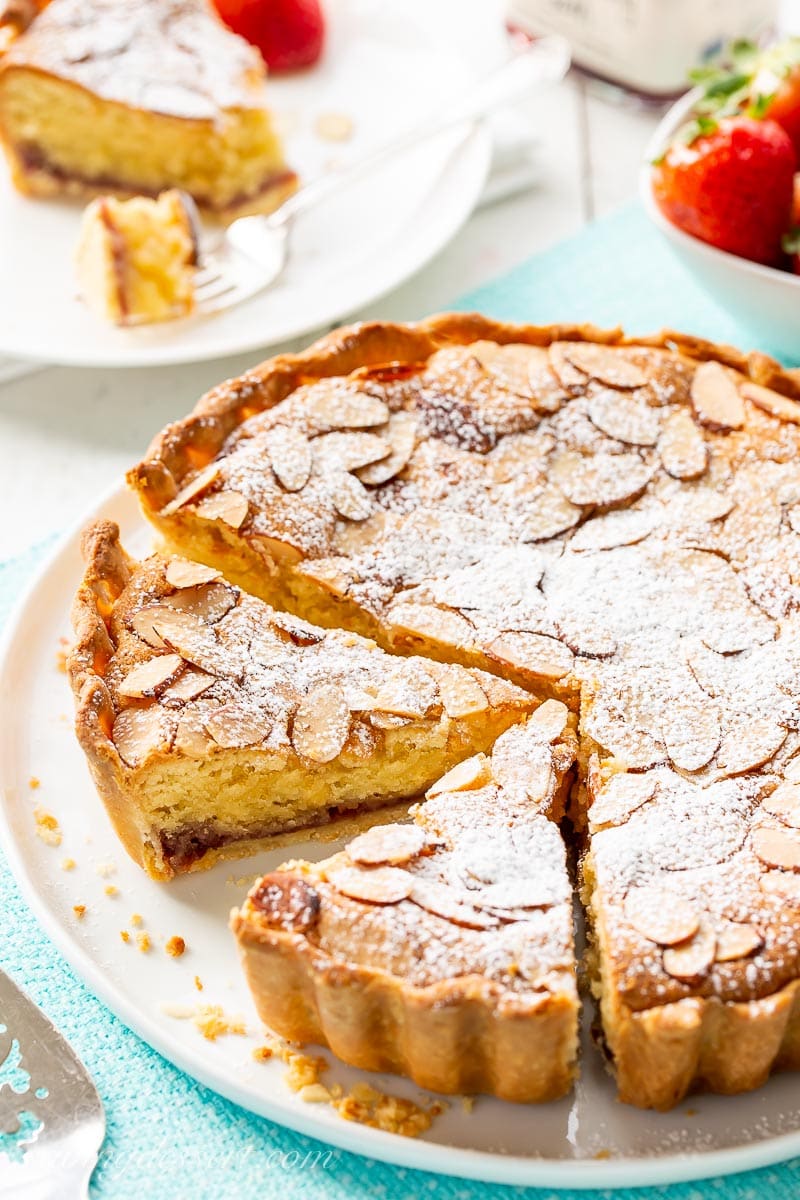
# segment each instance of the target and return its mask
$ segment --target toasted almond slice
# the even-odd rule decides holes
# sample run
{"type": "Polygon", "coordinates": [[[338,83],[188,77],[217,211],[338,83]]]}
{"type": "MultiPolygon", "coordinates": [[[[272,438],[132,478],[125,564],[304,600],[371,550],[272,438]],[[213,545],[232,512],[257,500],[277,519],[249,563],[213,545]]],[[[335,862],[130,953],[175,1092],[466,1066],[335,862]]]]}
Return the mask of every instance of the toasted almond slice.
{"type": "Polygon", "coordinates": [[[383,401],[364,392],[339,390],[333,391],[322,391],[315,394],[307,400],[307,413],[312,420],[330,429],[367,428],[385,424],[389,418],[389,409],[383,401]]]}
{"type": "Polygon", "coordinates": [[[661,720],[661,732],[667,752],[673,764],[680,769],[690,772],[698,771],[710,761],[720,745],[721,733],[719,718],[715,707],[707,696],[683,695],[666,699],[661,720]]]}
{"type": "Polygon", "coordinates": [[[178,679],[163,692],[161,697],[162,701],[174,701],[187,702],[197,698],[212,687],[216,681],[216,677],[193,667],[187,666],[178,679]]]}
{"type": "Polygon", "coordinates": [[[204,722],[207,716],[207,711],[203,711],[199,706],[189,704],[179,716],[174,743],[174,750],[187,757],[205,761],[215,747],[215,743],[206,730],[204,722]]]}
{"type": "Polygon", "coordinates": [[[745,417],[743,401],[736,384],[726,369],[719,362],[710,361],[700,364],[695,371],[691,387],[691,400],[698,422],[716,432],[728,432],[743,428],[745,417]]]}
{"type": "Polygon", "coordinates": [[[778,898],[789,903],[800,905],[800,874],[778,870],[771,870],[760,877],[759,884],[762,891],[769,896],[778,898]]]}
{"type": "Polygon", "coordinates": [[[754,926],[746,923],[730,922],[717,923],[716,932],[717,942],[716,946],[715,961],[721,963],[738,960],[747,957],[752,954],[763,946],[763,938],[759,930],[754,926]]]}
{"type": "Polygon", "coordinates": [[[689,940],[679,945],[670,947],[663,952],[663,963],[665,972],[677,980],[690,983],[700,979],[707,974],[713,964],[716,951],[716,936],[713,929],[707,922],[701,922],[699,929],[689,940]]]}
{"type": "Polygon", "coordinates": [[[134,667],[119,684],[118,691],[121,695],[132,698],[155,697],[173,682],[184,666],[184,660],[177,654],[168,654],[152,658],[134,667]]]}
{"type": "Polygon", "coordinates": [[[526,507],[525,518],[520,530],[520,537],[523,542],[535,542],[547,540],[574,527],[581,519],[583,509],[570,501],[554,486],[547,486],[526,507]]]}
{"type": "Polygon", "coordinates": [[[345,847],[351,861],[363,866],[389,865],[394,866],[403,865],[420,855],[427,843],[426,835],[418,825],[402,824],[390,824],[382,826],[376,826],[357,837],[345,847]]]}
{"type": "Polygon", "coordinates": [[[499,344],[491,341],[479,340],[469,346],[470,353],[500,385],[510,391],[527,399],[530,395],[530,372],[531,348],[523,344],[499,344]]]}
{"type": "Polygon", "coordinates": [[[554,680],[562,679],[572,669],[574,656],[567,646],[556,638],[541,634],[516,631],[503,632],[491,642],[487,649],[491,656],[500,662],[540,678],[554,680]]]}
{"type": "Polygon", "coordinates": [[[485,754],[481,753],[459,763],[428,788],[426,795],[429,799],[447,792],[477,790],[492,782],[493,776],[491,764],[485,754]]]}
{"type": "Polygon", "coordinates": [[[569,352],[574,343],[556,341],[550,344],[548,351],[549,365],[551,370],[562,387],[572,394],[583,392],[588,381],[587,373],[575,366],[571,360],[569,352]]]}
{"type": "Polygon", "coordinates": [[[313,686],[301,702],[295,714],[291,737],[295,750],[304,757],[318,763],[330,762],[339,755],[347,739],[350,726],[350,711],[343,689],[335,683],[322,682],[313,686]]]}
{"type": "Polygon", "coordinates": [[[765,811],[778,818],[786,825],[796,829],[800,829],[800,785],[784,782],[769,796],[763,800],[762,807],[765,811]]]}
{"type": "Polygon", "coordinates": [[[675,479],[692,480],[700,477],[705,473],[708,463],[708,448],[700,430],[685,409],[677,409],[669,414],[665,421],[659,442],[659,451],[662,464],[666,472],[675,479]]]}
{"type": "Polygon", "coordinates": [[[496,928],[501,924],[497,917],[476,908],[462,900],[456,892],[446,885],[415,877],[410,895],[411,900],[424,910],[460,926],[476,930],[486,930],[496,928]]]}
{"type": "Polygon", "coordinates": [[[364,869],[355,866],[339,868],[328,875],[328,881],[341,894],[356,900],[380,904],[391,904],[400,902],[411,895],[414,884],[413,876],[406,871],[396,867],[380,867],[372,869],[364,869]]]}
{"type": "Polygon", "coordinates": [[[747,381],[742,384],[740,389],[743,396],[752,403],[764,411],[782,421],[800,424],[800,403],[763,386],[747,381]]]}
{"type": "Polygon", "coordinates": [[[293,492],[301,491],[310,477],[312,466],[312,455],[311,444],[303,432],[295,427],[278,425],[269,430],[266,441],[271,466],[274,473],[279,482],[286,491],[293,492]]]}
{"type": "Polygon", "coordinates": [[[484,711],[490,707],[489,701],[485,693],[473,676],[466,668],[456,665],[451,665],[444,670],[439,679],[439,692],[444,709],[449,717],[455,719],[471,716],[484,711]]]}
{"type": "Polygon", "coordinates": [[[160,516],[170,516],[213,484],[220,474],[220,462],[212,462],[195,475],[176,495],[171,501],[160,510],[160,516]]]}
{"type": "Polygon", "coordinates": [[[381,430],[381,437],[389,444],[390,452],[386,457],[357,469],[358,476],[364,484],[379,485],[389,481],[405,468],[414,452],[418,422],[416,417],[409,413],[401,411],[391,415],[387,427],[381,430]]]}
{"type": "Polygon", "coordinates": [[[655,524],[655,517],[648,512],[631,509],[611,512],[588,521],[578,529],[569,541],[569,549],[577,552],[594,551],[601,551],[639,543],[651,533],[655,524]]]}
{"type": "Polygon", "coordinates": [[[551,479],[569,501],[576,505],[606,506],[619,503],[635,497],[644,490],[652,474],[651,468],[634,452],[612,454],[601,452],[591,455],[584,455],[576,451],[563,451],[552,462],[551,479]]]}
{"type": "Polygon", "coordinates": [[[249,899],[254,908],[271,924],[292,932],[306,932],[316,924],[320,909],[320,895],[307,881],[278,870],[262,877],[249,895],[249,899]]]}
{"type": "Polygon", "coordinates": [[[236,604],[240,593],[237,589],[220,580],[181,589],[175,594],[165,598],[163,603],[172,609],[190,613],[209,625],[217,624],[236,604]]]}
{"type": "Polygon", "coordinates": [[[369,493],[361,482],[356,476],[343,472],[337,472],[329,477],[328,488],[335,509],[342,517],[354,521],[364,521],[369,517],[372,511],[372,499],[369,493]]]}
{"type": "Polygon", "coordinates": [[[130,767],[137,767],[153,754],[168,751],[171,745],[173,726],[164,710],[155,705],[144,708],[131,708],[123,710],[116,718],[112,732],[112,738],[121,759],[130,767]]]}
{"type": "Polygon", "coordinates": [[[270,626],[283,641],[288,641],[297,646],[305,647],[321,643],[324,639],[324,633],[309,623],[287,613],[273,612],[270,618],[270,626]]]}
{"type": "Polygon", "coordinates": [[[413,718],[377,711],[369,711],[366,718],[371,726],[380,730],[390,730],[407,726],[412,723],[413,718]]]}
{"type": "Polygon", "coordinates": [[[388,457],[391,448],[387,440],[378,434],[361,431],[336,431],[316,437],[311,444],[314,461],[324,468],[347,472],[372,464],[388,457]]]}
{"type": "Polygon", "coordinates": [[[532,743],[529,737],[525,736],[525,727],[520,727],[519,737],[510,736],[515,730],[510,731],[498,740],[492,752],[491,769],[495,781],[503,788],[510,792],[520,793],[535,803],[546,802],[551,794],[554,781],[551,751],[549,745],[532,743]]]}
{"type": "Polygon", "coordinates": [[[200,502],[196,509],[197,515],[204,519],[211,520],[220,520],[234,529],[239,529],[246,519],[249,509],[249,501],[240,493],[233,491],[221,491],[200,502]]]}
{"type": "Polygon", "coordinates": [[[641,886],[631,890],[626,897],[624,907],[626,919],[642,936],[662,946],[672,946],[694,937],[700,927],[700,917],[695,907],[675,894],[656,887],[641,886]]]}
{"type": "Polygon", "coordinates": [[[657,781],[652,774],[617,773],[610,778],[593,801],[588,814],[589,828],[593,832],[605,827],[623,825],[633,813],[650,801],[656,793],[657,781]]]}
{"type": "Polygon", "coordinates": [[[786,828],[762,825],[753,830],[751,842],[754,853],[768,867],[791,871],[800,871],[800,835],[786,828]]]}
{"type": "Polygon", "coordinates": [[[548,699],[538,707],[528,720],[528,727],[539,732],[544,740],[551,744],[557,741],[562,735],[567,727],[569,712],[567,705],[560,701],[553,699],[548,699]]]}
{"type": "Polygon", "coordinates": [[[590,419],[597,429],[608,436],[623,443],[636,446],[652,446],[657,442],[660,428],[660,416],[658,410],[651,407],[643,400],[606,388],[595,392],[589,399],[587,411],[590,419]]]}
{"type": "Polygon", "coordinates": [[[163,650],[167,648],[165,642],[155,631],[153,622],[159,619],[167,610],[168,606],[164,604],[151,604],[135,611],[130,618],[130,625],[136,635],[153,648],[163,650]]]}
{"type": "Polygon", "coordinates": [[[649,383],[649,377],[646,371],[630,359],[623,350],[600,344],[590,343],[564,343],[564,352],[570,363],[586,375],[616,388],[627,389],[642,387],[649,383]]]}
{"type": "Polygon", "coordinates": [[[785,782],[800,783],[800,754],[788,761],[783,772],[785,782]]]}
{"type": "Polygon", "coordinates": [[[454,611],[429,604],[418,604],[401,602],[393,605],[388,614],[389,622],[395,635],[406,633],[462,649],[474,646],[475,630],[471,623],[462,615],[454,611]]]}
{"type": "Polygon", "coordinates": [[[327,559],[312,560],[304,563],[298,568],[301,574],[313,580],[332,596],[343,597],[347,595],[355,579],[355,575],[352,571],[347,559],[334,557],[327,559]]]}
{"type": "Polygon", "coordinates": [[[215,742],[223,748],[245,748],[261,742],[270,733],[271,721],[266,717],[247,709],[233,702],[213,710],[205,723],[205,727],[215,742]]]}
{"type": "Polygon", "coordinates": [[[202,564],[180,557],[173,557],[167,565],[165,576],[168,583],[176,589],[182,589],[208,583],[221,577],[220,571],[202,564]]]}
{"type": "Polygon", "coordinates": [[[717,754],[717,765],[721,774],[728,776],[738,775],[762,766],[774,756],[783,744],[788,732],[769,718],[755,718],[735,727],[724,735],[717,754]]]}
{"type": "Polygon", "coordinates": [[[204,669],[204,662],[199,661],[218,651],[215,630],[193,613],[174,609],[167,606],[161,606],[162,611],[152,616],[152,627],[155,634],[172,650],[186,660],[204,669]]]}
{"type": "Polygon", "coordinates": [[[381,683],[376,696],[374,706],[376,710],[392,715],[414,718],[424,718],[438,699],[438,689],[435,681],[422,667],[414,671],[409,663],[390,669],[387,676],[381,683]]]}

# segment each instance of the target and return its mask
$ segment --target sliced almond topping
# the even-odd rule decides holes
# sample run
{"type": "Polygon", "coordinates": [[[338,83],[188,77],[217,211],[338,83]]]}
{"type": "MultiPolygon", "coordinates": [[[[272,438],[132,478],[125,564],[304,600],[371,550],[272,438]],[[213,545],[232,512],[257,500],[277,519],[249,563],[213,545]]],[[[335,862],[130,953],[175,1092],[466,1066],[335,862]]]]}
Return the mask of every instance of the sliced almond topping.
{"type": "Polygon", "coordinates": [[[574,527],[581,519],[583,509],[569,501],[556,487],[548,486],[526,506],[525,517],[520,530],[520,537],[523,542],[534,542],[547,540],[574,527]]]}
{"type": "Polygon", "coordinates": [[[364,866],[389,865],[394,866],[403,865],[420,855],[427,843],[427,837],[418,825],[389,824],[382,826],[376,826],[357,837],[345,847],[351,861],[364,866]]]}
{"type": "Polygon", "coordinates": [[[444,670],[439,679],[439,691],[444,710],[450,718],[457,719],[476,715],[490,707],[486,694],[469,671],[465,668],[457,665],[451,665],[444,670]]]}
{"type": "Polygon", "coordinates": [[[791,759],[786,765],[783,772],[785,781],[800,783],[800,754],[796,757],[791,759]]]}
{"type": "Polygon", "coordinates": [[[572,363],[569,352],[574,344],[566,342],[552,342],[548,349],[549,364],[550,368],[563,388],[572,393],[579,393],[585,389],[587,382],[587,374],[572,363]]]}
{"type": "Polygon", "coordinates": [[[629,892],[625,900],[624,908],[626,919],[642,936],[660,945],[672,946],[692,938],[700,929],[700,917],[694,906],[672,893],[653,887],[638,887],[629,892]]]}
{"type": "Polygon", "coordinates": [[[166,579],[169,584],[177,589],[181,589],[211,582],[221,577],[220,571],[202,564],[180,557],[173,557],[168,564],[166,570],[166,579]]]}
{"type": "Polygon", "coordinates": [[[551,793],[554,781],[552,754],[549,745],[533,743],[530,738],[530,731],[523,727],[516,727],[499,739],[492,752],[491,769],[495,781],[506,791],[520,793],[537,804],[547,800],[551,793]]]}
{"type": "Polygon", "coordinates": [[[136,666],[130,671],[119,685],[118,690],[121,695],[133,698],[154,697],[166,688],[176,677],[185,665],[183,660],[178,654],[168,654],[153,658],[136,666]]]}
{"type": "Polygon", "coordinates": [[[717,754],[717,764],[721,774],[728,776],[738,775],[761,766],[774,756],[783,744],[787,735],[787,731],[768,718],[755,718],[735,727],[724,736],[717,754]]]}
{"type": "Polygon", "coordinates": [[[174,744],[174,750],[187,757],[206,761],[215,744],[205,728],[204,722],[207,713],[202,713],[199,706],[189,705],[180,715],[177,727],[174,744]]]}
{"type": "Polygon", "coordinates": [[[769,796],[762,801],[762,807],[765,811],[778,818],[786,825],[796,829],[800,829],[800,785],[789,783],[783,783],[769,796]]]}
{"type": "Polygon", "coordinates": [[[615,454],[600,452],[593,455],[583,455],[576,451],[564,451],[553,460],[551,471],[551,479],[574,505],[608,506],[633,498],[644,490],[652,474],[651,470],[637,454],[630,452],[615,454]]]}
{"type": "Polygon", "coordinates": [[[335,889],[344,895],[353,899],[378,904],[393,904],[408,898],[412,892],[415,880],[407,871],[394,867],[380,867],[372,869],[362,869],[355,866],[337,869],[328,875],[328,880],[335,889]]]}
{"type": "Polygon", "coordinates": [[[671,477],[683,480],[693,480],[703,475],[706,470],[708,462],[708,449],[702,434],[686,409],[679,409],[670,413],[666,418],[659,442],[659,451],[663,467],[671,477]]]}
{"type": "Polygon", "coordinates": [[[240,593],[237,589],[221,581],[212,582],[191,587],[186,587],[164,600],[164,604],[173,609],[188,612],[210,625],[217,624],[236,604],[240,593]]]}
{"type": "Polygon", "coordinates": [[[572,668],[574,659],[572,653],[564,643],[547,635],[515,631],[510,631],[501,634],[492,641],[487,649],[491,656],[499,661],[517,669],[544,679],[558,680],[564,677],[572,668]]]}
{"type": "Polygon", "coordinates": [[[337,472],[329,477],[328,488],[335,509],[341,516],[353,521],[362,521],[367,519],[372,511],[372,499],[369,493],[361,482],[356,476],[343,472],[337,472]]]}
{"type": "Polygon", "coordinates": [[[628,357],[623,350],[600,344],[588,343],[564,343],[564,352],[569,361],[586,375],[616,388],[631,389],[646,386],[650,380],[647,372],[628,357]]]}
{"type": "Polygon", "coordinates": [[[360,431],[337,431],[317,437],[312,443],[313,460],[325,469],[347,472],[374,463],[387,457],[390,452],[390,445],[381,435],[360,431]]]}
{"type": "Polygon", "coordinates": [[[460,926],[477,930],[485,930],[497,928],[501,922],[497,918],[472,906],[459,898],[458,894],[447,885],[416,878],[409,898],[424,910],[460,926]]]}
{"type": "Polygon", "coordinates": [[[716,432],[728,432],[743,428],[745,417],[743,401],[736,384],[722,364],[709,360],[696,368],[691,387],[691,399],[698,422],[716,432]]]}
{"type": "Polygon", "coordinates": [[[763,938],[759,930],[752,925],[744,923],[724,922],[717,925],[716,932],[717,943],[716,948],[715,961],[721,963],[738,960],[746,957],[763,947],[763,938]]]}
{"type": "Polygon", "coordinates": [[[212,462],[204,468],[187,484],[179,491],[176,495],[160,512],[161,517],[171,515],[214,483],[220,474],[220,462],[212,462]]]}
{"type": "Polygon", "coordinates": [[[152,627],[155,633],[167,646],[184,659],[203,669],[207,669],[206,665],[210,658],[217,659],[219,652],[215,631],[192,613],[161,606],[163,610],[152,618],[152,627]]]}
{"type": "Polygon", "coordinates": [[[683,943],[666,949],[663,954],[663,963],[665,972],[677,980],[689,983],[698,980],[707,974],[713,964],[716,951],[716,935],[709,924],[702,922],[695,936],[683,943]]]}
{"type": "Polygon", "coordinates": [[[530,363],[534,353],[531,348],[523,344],[508,344],[502,345],[494,342],[481,340],[473,343],[469,346],[470,353],[501,386],[512,392],[525,398],[530,397],[530,363]]]}
{"type": "Polygon", "coordinates": [[[492,782],[493,778],[491,765],[485,754],[480,753],[458,764],[444,775],[427,790],[426,797],[432,798],[443,793],[479,789],[492,782]]]}
{"type": "Polygon", "coordinates": [[[329,593],[334,596],[343,597],[347,595],[355,579],[348,562],[345,558],[331,558],[309,561],[303,564],[299,569],[301,574],[313,580],[329,593]]]}
{"type": "Polygon", "coordinates": [[[741,392],[743,396],[756,406],[782,421],[800,424],[800,403],[763,386],[748,382],[741,384],[741,392]]]}
{"type": "Polygon", "coordinates": [[[788,829],[780,827],[760,826],[753,831],[751,840],[753,851],[762,863],[769,867],[790,871],[800,871],[800,835],[788,829]]]}
{"type": "Polygon", "coordinates": [[[391,669],[381,684],[377,693],[374,706],[376,710],[392,715],[414,718],[424,718],[438,699],[438,690],[435,680],[422,668],[415,669],[411,663],[406,662],[391,669]]]}
{"type": "Polygon", "coordinates": [[[660,428],[660,416],[657,410],[651,407],[644,401],[610,389],[602,389],[591,395],[588,404],[588,416],[596,428],[610,437],[627,444],[638,446],[652,446],[657,442],[660,428]]]}
{"type": "Polygon", "coordinates": [[[288,641],[297,646],[305,647],[321,643],[324,638],[323,632],[300,618],[294,617],[287,613],[273,612],[270,621],[271,627],[282,640],[288,641]]]}
{"type": "Polygon", "coordinates": [[[624,824],[632,814],[654,797],[657,787],[657,781],[652,774],[640,774],[618,773],[611,777],[594,800],[589,810],[588,818],[590,830],[594,832],[608,826],[618,826],[624,824]]]}
{"type": "Polygon", "coordinates": [[[414,451],[418,424],[417,417],[403,411],[391,414],[386,430],[381,429],[381,437],[389,444],[390,452],[387,456],[357,470],[357,474],[363,483],[371,485],[380,485],[394,478],[408,463],[414,451]]]}
{"type": "Polygon", "coordinates": [[[320,895],[306,881],[278,870],[263,877],[249,895],[250,902],[270,924],[291,932],[305,932],[315,925],[320,912],[320,895]]]}
{"type": "Polygon", "coordinates": [[[315,394],[307,401],[307,411],[310,418],[328,429],[367,428],[385,424],[389,418],[389,409],[383,401],[366,393],[354,391],[350,392],[341,389],[334,391],[322,391],[315,394]]]}
{"type": "Polygon", "coordinates": [[[162,650],[166,649],[166,645],[162,638],[155,631],[153,622],[159,619],[167,610],[167,606],[163,604],[152,604],[135,611],[130,618],[131,627],[138,637],[151,647],[162,650]]]}
{"type": "Polygon", "coordinates": [[[645,539],[653,530],[655,522],[654,516],[647,512],[631,509],[611,512],[587,522],[577,530],[570,540],[569,546],[572,551],[582,552],[589,551],[601,551],[638,543],[645,539]]]}
{"type": "Polygon", "coordinates": [[[369,711],[366,718],[374,728],[382,730],[391,730],[407,726],[412,723],[412,718],[387,713],[379,711],[369,711]]]}
{"type": "Polygon", "coordinates": [[[187,702],[197,698],[212,687],[216,681],[216,677],[188,665],[179,678],[162,693],[161,701],[180,701],[187,702]]]}
{"type": "Polygon", "coordinates": [[[115,720],[112,732],[113,741],[122,760],[130,767],[139,766],[152,754],[169,751],[172,735],[172,728],[164,711],[154,704],[146,708],[130,708],[122,711],[115,720]]]}
{"type": "Polygon", "coordinates": [[[350,726],[350,711],[343,689],[338,684],[321,682],[315,685],[302,700],[295,715],[291,736],[295,750],[304,757],[318,763],[330,762],[338,756],[347,739],[350,726]]]}
{"type": "Polygon", "coordinates": [[[762,891],[769,896],[777,897],[782,901],[800,905],[800,874],[793,873],[780,870],[772,870],[761,876],[759,880],[759,884],[762,891]]]}
{"type": "Polygon", "coordinates": [[[710,761],[720,745],[721,733],[718,712],[708,697],[699,698],[693,695],[684,695],[666,699],[661,721],[661,733],[669,756],[674,765],[680,769],[690,772],[698,771],[710,761]]]}
{"type": "Polygon", "coordinates": [[[312,456],[311,445],[303,432],[292,426],[279,426],[272,427],[267,434],[266,443],[273,472],[284,489],[290,492],[300,491],[305,485],[310,477],[312,465],[312,456]]]}
{"type": "Polygon", "coordinates": [[[212,711],[205,723],[206,729],[216,743],[223,748],[244,748],[261,742],[270,733],[271,723],[268,718],[245,708],[236,703],[229,703],[212,711]]]}
{"type": "Polygon", "coordinates": [[[475,633],[474,628],[466,618],[454,611],[427,604],[401,603],[393,605],[388,614],[391,627],[395,634],[407,633],[442,643],[448,646],[467,648],[474,644],[475,633]]]}
{"type": "Polygon", "coordinates": [[[538,707],[528,720],[529,727],[539,732],[544,740],[551,744],[558,740],[564,732],[567,726],[569,715],[569,710],[563,702],[550,698],[538,707]]]}
{"type": "Polygon", "coordinates": [[[221,491],[200,502],[196,509],[197,515],[204,519],[211,520],[220,520],[234,529],[239,529],[248,515],[249,503],[246,497],[235,491],[221,491]]]}

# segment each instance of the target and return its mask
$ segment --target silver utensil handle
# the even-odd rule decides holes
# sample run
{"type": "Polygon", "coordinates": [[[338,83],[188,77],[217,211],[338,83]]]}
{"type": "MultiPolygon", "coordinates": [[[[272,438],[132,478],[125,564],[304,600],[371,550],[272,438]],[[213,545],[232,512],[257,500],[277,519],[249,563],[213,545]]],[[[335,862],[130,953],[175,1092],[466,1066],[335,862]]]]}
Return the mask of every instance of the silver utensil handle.
{"type": "Polygon", "coordinates": [[[307,184],[291,197],[274,213],[265,220],[274,228],[286,226],[298,215],[306,211],[331,194],[358,181],[371,173],[378,167],[429,139],[457,126],[476,119],[535,88],[562,78],[569,66],[570,56],[567,41],[554,35],[537,40],[485,76],[472,89],[446,108],[437,119],[427,121],[376,149],[354,163],[334,170],[307,184]]]}

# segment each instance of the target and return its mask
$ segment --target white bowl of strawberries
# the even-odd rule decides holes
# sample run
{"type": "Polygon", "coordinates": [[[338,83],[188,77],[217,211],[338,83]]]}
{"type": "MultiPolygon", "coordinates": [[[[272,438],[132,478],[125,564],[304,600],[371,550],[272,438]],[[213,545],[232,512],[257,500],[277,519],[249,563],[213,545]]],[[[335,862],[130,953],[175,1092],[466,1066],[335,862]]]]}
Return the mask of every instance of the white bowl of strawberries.
{"type": "Polygon", "coordinates": [[[695,73],[698,85],[669,110],[654,135],[641,173],[640,192],[647,214],[708,293],[752,331],[753,344],[777,354],[791,364],[800,364],[800,39],[792,39],[762,51],[746,43],[732,47],[722,65],[695,73]]]}

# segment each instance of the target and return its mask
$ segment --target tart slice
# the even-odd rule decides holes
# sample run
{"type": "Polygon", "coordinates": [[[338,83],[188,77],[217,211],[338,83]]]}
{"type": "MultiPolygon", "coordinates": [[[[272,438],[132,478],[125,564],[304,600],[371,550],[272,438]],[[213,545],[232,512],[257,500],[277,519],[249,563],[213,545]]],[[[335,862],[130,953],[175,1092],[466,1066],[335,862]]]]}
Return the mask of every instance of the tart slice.
{"type": "Polygon", "coordinates": [[[501,733],[536,707],[537,701],[522,690],[483,673],[388,655],[369,641],[349,633],[319,629],[240,592],[214,570],[181,558],[152,557],[139,564],[124,554],[115,524],[101,521],[85,531],[83,549],[88,567],[72,609],[76,643],[67,664],[77,706],[77,732],[102,799],[128,852],[156,879],[210,865],[219,857],[249,853],[274,833],[326,822],[342,812],[379,807],[420,793],[446,770],[477,751],[487,750],[501,733]]]}
{"type": "Polygon", "coordinates": [[[497,741],[490,759],[481,754],[461,764],[428,790],[427,800],[412,809],[413,823],[378,826],[352,840],[342,852],[320,863],[292,862],[259,880],[231,920],[259,1014],[267,1025],[292,1041],[324,1043],[341,1059],[358,1067],[406,1074],[422,1087],[446,1093],[487,1093],[518,1102],[547,1101],[563,1095],[572,1084],[577,1044],[577,999],[570,882],[564,845],[553,819],[561,810],[575,743],[567,706],[553,699],[497,741]]]}
{"type": "Polygon", "coordinates": [[[170,186],[187,191],[204,212],[227,220],[247,212],[271,212],[296,188],[296,176],[287,166],[264,99],[265,66],[257,51],[222,25],[207,0],[53,0],[9,47],[0,64],[0,141],[4,144],[15,185],[26,194],[45,196],[66,194],[87,197],[104,193],[156,195],[170,186]]]}

